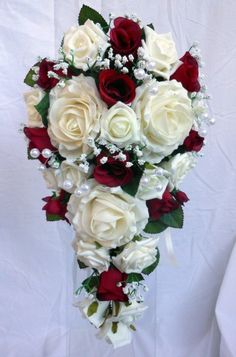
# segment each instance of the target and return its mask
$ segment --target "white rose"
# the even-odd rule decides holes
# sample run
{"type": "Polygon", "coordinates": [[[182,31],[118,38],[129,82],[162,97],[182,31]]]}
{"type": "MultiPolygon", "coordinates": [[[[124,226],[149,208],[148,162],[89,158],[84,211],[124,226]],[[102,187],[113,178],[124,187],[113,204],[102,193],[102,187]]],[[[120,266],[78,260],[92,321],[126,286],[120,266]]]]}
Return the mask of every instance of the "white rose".
{"type": "Polygon", "coordinates": [[[60,171],[57,177],[59,187],[60,187],[71,193],[78,187],[82,185],[85,181],[86,177],[86,175],[82,173],[79,169],[78,165],[74,164],[76,163],[69,162],[66,160],[62,162],[60,167],[60,171]],[[70,188],[65,188],[63,184],[67,179],[70,183],[71,181],[72,187],[70,188]]]}
{"type": "Polygon", "coordinates": [[[88,64],[88,57],[90,60],[90,65],[94,64],[99,53],[99,51],[101,56],[103,55],[108,46],[107,37],[103,31],[92,21],[88,19],[84,24],[85,25],[71,27],[65,34],[63,42],[63,51],[68,61],[74,61],[74,66],[81,69],[86,70],[88,69],[87,62],[88,64]]]}
{"type": "Polygon", "coordinates": [[[195,166],[196,162],[196,157],[191,153],[185,153],[183,154],[178,154],[176,155],[171,159],[169,161],[162,164],[162,167],[170,173],[169,184],[170,190],[173,190],[173,188],[177,188],[178,189],[180,184],[181,184],[187,173],[195,166]]]}
{"type": "Polygon", "coordinates": [[[152,70],[156,75],[164,77],[165,79],[169,79],[171,67],[178,59],[178,57],[176,49],[175,44],[172,38],[171,33],[162,34],[158,34],[148,26],[144,26],[145,36],[146,39],[145,42],[143,40],[143,46],[149,58],[149,60],[155,64],[154,68],[152,70]]]}
{"type": "Polygon", "coordinates": [[[109,306],[109,301],[100,301],[96,299],[93,299],[91,300],[87,298],[85,299],[79,303],[79,308],[82,313],[83,313],[84,317],[88,319],[96,328],[98,328],[104,323],[105,319],[104,314],[105,316],[105,312],[109,306]],[[89,306],[93,303],[97,303],[97,311],[90,316],[88,316],[88,312],[89,306]]]}
{"type": "Polygon", "coordinates": [[[113,263],[120,271],[128,274],[134,272],[141,273],[143,269],[149,266],[155,262],[157,253],[156,248],[157,242],[156,238],[145,238],[145,239],[128,243],[120,254],[113,258],[113,263]]]}
{"type": "Polygon", "coordinates": [[[79,237],[85,241],[92,242],[96,241],[104,247],[110,248],[114,248],[129,242],[134,236],[140,233],[145,226],[148,220],[148,211],[145,202],[137,199],[124,192],[121,188],[118,189],[113,193],[101,184],[94,187],[86,194],[81,197],[77,197],[72,194],[68,203],[68,212],[67,217],[72,223],[79,237]]]}
{"type": "Polygon", "coordinates": [[[139,138],[139,133],[138,124],[137,120],[136,115],[132,108],[121,102],[118,102],[109,109],[104,115],[101,122],[101,137],[115,144],[119,147],[123,147],[130,144],[137,142],[139,138]]]}
{"type": "Polygon", "coordinates": [[[47,188],[52,190],[57,191],[59,189],[58,184],[56,170],[52,168],[46,168],[42,173],[44,179],[46,183],[47,188]]]}
{"type": "Polygon", "coordinates": [[[156,167],[152,169],[145,169],[142,177],[140,181],[140,182],[136,196],[137,197],[143,200],[148,200],[156,198],[161,199],[164,192],[168,184],[168,180],[166,176],[164,175],[168,173],[163,170],[162,176],[156,173],[157,167],[156,167]]]}
{"type": "Polygon", "coordinates": [[[66,82],[66,86],[63,88],[55,88],[51,91],[50,96],[49,123],[49,135],[54,145],[58,147],[61,155],[67,158],[75,159],[83,153],[87,153],[91,151],[91,149],[87,144],[88,137],[96,138],[100,130],[100,122],[101,116],[106,107],[105,103],[101,100],[96,86],[95,81],[92,77],[85,77],[82,73],[79,77],[74,77],[66,82]]]}
{"type": "Polygon", "coordinates": [[[164,157],[172,153],[178,146],[182,144],[184,140],[187,136],[193,124],[193,114],[191,105],[191,101],[188,97],[188,93],[179,82],[173,80],[158,83],[158,91],[156,94],[150,95],[149,90],[149,86],[143,85],[137,88],[137,94],[133,106],[134,109],[140,122],[141,140],[146,146],[146,152],[145,157],[146,161],[159,163],[163,157],[164,157]]]}
{"type": "Polygon", "coordinates": [[[28,126],[31,127],[43,127],[42,119],[40,115],[36,109],[35,106],[36,105],[41,101],[44,95],[44,93],[42,90],[38,89],[34,89],[26,93],[24,93],[24,99],[26,104],[26,108],[28,116],[28,126]]]}
{"type": "Polygon", "coordinates": [[[109,250],[103,247],[97,247],[95,243],[86,242],[81,240],[82,239],[77,239],[74,245],[78,260],[84,263],[85,265],[98,270],[100,274],[101,273],[108,270],[110,263],[110,259],[109,250]]]}

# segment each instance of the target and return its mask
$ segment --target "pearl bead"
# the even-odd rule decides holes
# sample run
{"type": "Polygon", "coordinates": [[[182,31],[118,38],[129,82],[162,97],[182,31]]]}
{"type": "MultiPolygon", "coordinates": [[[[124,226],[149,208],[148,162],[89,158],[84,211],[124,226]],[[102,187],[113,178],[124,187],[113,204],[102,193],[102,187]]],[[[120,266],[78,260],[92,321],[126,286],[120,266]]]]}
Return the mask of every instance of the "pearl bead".
{"type": "Polygon", "coordinates": [[[201,128],[199,131],[199,135],[204,137],[205,136],[207,135],[207,130],[205,128],[201,128]]]}
{"type": "Polygon", "coordinates": [[[34,148],[30,150],[30,155],[31,157],[36,159],[37,158],[40,156],[40,151],[36,148],[34,148]]]}
{"type": "Polygon", "coordinates": [[[82,191],[78,188],[74,191],[74,193],[76,197],[80,197],[82,195],[82,191]]]}
{"type": "Polygon", "coordinates": [[[149,178],[147,177],[143,177],[141,181],[143,182],[141,183],[145,185],[149,183],[149,178]]]}
{"type": "Polygon", "coordinates": [[[67,179],[67,181],[66,179],[63,183],[63,187],[66,191],[66,189],[70,189],[74,186],[73,185],[72,181],[67,179]]]}
{"type": "Polygon", "coordinates": [[[152,71],[155,67],[155,62],[153,61],[151,61],[147,63],[146,67],[148,71],[152,71]]]}
{"type": "Polygon", "coordinates": [[[159,192],[162,191],[163,187],[160,183],[159,185],[156,186],[156,190],[159,192]]]}
{"type": "Polygon", "coordinates": [[[136,79],[141,80],[145,77],[145,71],[141,68],[139,69],[135,69],[134,71],[134,75],[136,79]]]}
{"type": "Polygon", "coordinates": [[[38,168],[39,171],[43,172],[46,168],[47,167],[43,164],[40,164],[38,168]]]}
{"type": "Polygon", "coordinates": [[[44,150],[43,148],[42,155],[45,159],[46,157],[46,159],[51,157],[52,155],[52,151],[49,149],[45,148],[44,150]]]}
{"type": "Polygon", "coordinates": [[[214,125],[216,121],[215,118],[210,118],[209,121],[210,124],[213,125],[214,125]]]}
{"type": "Polygon", "coordinates": [[[87,192],[89,189],[89,185],[87,184],[83,184],[80,188],[81,191],[83,192],[87,192]]]}
{"type": "Polygon", "coordinates": [[[152,87],[149,91],[150,94],[153,95],[157,94],[158,90],[158,87],[152,87]]]}

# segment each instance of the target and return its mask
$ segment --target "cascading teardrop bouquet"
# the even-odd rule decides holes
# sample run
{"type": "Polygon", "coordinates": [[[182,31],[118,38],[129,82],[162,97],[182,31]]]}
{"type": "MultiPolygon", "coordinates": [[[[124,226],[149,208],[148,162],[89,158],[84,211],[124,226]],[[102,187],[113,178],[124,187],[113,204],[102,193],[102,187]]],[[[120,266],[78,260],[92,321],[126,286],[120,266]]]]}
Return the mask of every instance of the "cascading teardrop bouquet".
{"type": "Polygon", "coordinates": [[[194,167],[203,145],[207,125],[215,122],[208,116],[206,101],[209,97],[199,72],[201,57],[197,42],[179,60],[174,42],[170,33],[161,34],[156,32],[152,24],[144,26],[135,15],[120,17],[110,16],[109,23],[96,11],[84,5],[79,13],[79,24],[72,27],[65,33],[60,47],[58,59],[39,58],[27,74],[24,82],[33,89],[25,94],[29,124],[23,128],[28,141],[28,159],[37,159],[41,162],[39,168],[52,195],[44,198],[47,221],[65,220],[74,227],[75,233],[73,245],[80,269],[90,269],[91,275],[82,282],[75,294],[79,295],[84,290],[85,298],[78,303],[82,313],[99,331],[99,335],[117,347],[127,344],[131,339],[131,331],[135,329],[135,322],[146,308],[143,301],[143,293],[148,289],[144,282],[145,276],[153,272],[159,261],[158,241],[160,234],[170,227],[181,228],[183,224],[183,206],[188,200],[187,195],[178,188],[187,172],[194,167]]]}

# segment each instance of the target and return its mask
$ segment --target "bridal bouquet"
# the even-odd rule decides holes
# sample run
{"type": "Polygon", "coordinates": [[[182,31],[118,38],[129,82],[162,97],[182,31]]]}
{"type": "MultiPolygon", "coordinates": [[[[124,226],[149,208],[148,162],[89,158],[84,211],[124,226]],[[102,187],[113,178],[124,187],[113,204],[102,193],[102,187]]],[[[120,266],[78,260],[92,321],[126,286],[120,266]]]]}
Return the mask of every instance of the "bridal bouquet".
{"type": "Polygon", "coordinates": [[[78,296],[83,290],[85,295],[79,306],[82,313],[99,331],[99,335],[117,347],[127,344],[131,339],[131,331],[135,329],[135,322],[142,314],[146,308],[143,301],[143,293],[148,289],[144,282],[146,276],[153,272],[159,263],[158,238],[170,228],[183,228],[183,206],[188,200],[187,195],[178,188],[188,171],[194,167],[204,142],[207,125],[215,121],[208,116],[206,101],[209,97],[199,72],[201,57],[197,42],[179,60],[174,41],[170,33],[161,34],[155,31],[152,24],[143,26],[135,15],[120,17],[110,16],[109,23],[96,11],[84,5],[79,14],[79,24],[70,28],[64,35],[57,59],[39,58],[29,71],[24,82],[33,89],[25,94],[29,123],[23,128],[28,141],[28,158],[40,160],[40,170],[52,195],[44,198],[45,203],[43,207],[48,221],[64,220],[73,226],[75,233],[74,246],[79,268],[86,269],[90,272],[76,292],[78,296]]]}

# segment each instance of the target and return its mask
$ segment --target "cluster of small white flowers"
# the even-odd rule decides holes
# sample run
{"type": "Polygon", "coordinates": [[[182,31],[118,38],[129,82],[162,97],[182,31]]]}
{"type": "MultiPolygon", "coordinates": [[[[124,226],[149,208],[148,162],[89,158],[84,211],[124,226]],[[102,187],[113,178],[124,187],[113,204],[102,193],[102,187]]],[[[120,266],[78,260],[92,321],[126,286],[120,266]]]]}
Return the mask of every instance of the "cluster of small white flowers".
{"type": "MultiPolygon", "coordinates": [[[[145,301],[144,300],[142,293],[148,291],[148,288],[146,284],[138,282],[133,282],[131,283],[127,283],[125,287],[122,289],[124,293],[125,294],[127,295],[130,303],[134,301],[141,302],[145,301]]],[[[122,285],[117,285],[120,286],[122,285]]]]}

